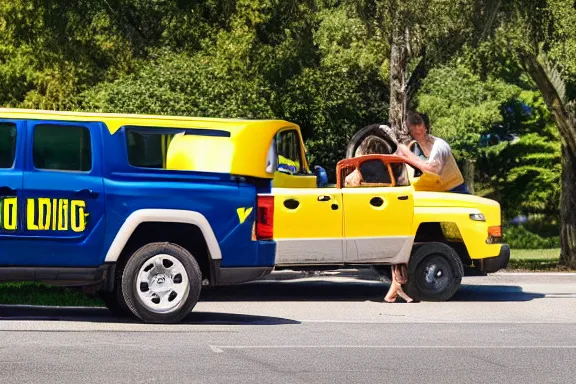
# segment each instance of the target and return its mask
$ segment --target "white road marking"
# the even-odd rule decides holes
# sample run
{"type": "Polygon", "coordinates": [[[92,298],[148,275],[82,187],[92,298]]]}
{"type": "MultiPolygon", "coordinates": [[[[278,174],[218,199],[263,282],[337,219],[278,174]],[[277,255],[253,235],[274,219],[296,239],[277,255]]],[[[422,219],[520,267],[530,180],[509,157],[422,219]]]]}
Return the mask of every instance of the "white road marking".
{"type": "Polygon", "coordinates": [[[542,276],[576,276],[576,272],[498,272],[490,275],[494,276],[498,276],[502,275],[507,276],[537,276],[535,277],[542,276]]]}
{"type": "Polygon", "coordinates": [[[302,320],[296,320],[302,323],[327,323],[372,324],[576,324],[576,319],[573,321],[560,320],[556,321],[530,321],[496,320],[453,320],[451,321],[419,320],[394,321],[393,317],[380,320],[302,320]]]}
{"type": "Polygon", "coordinates": [[[496,345],[487,345],[483,346],[473,345],[468,346],[460,345],[448,345],[440,346],[430,345],[426,346],[412,345],[254,345],[250,346],[246,345],[239,345],[217,346],[210,345],[210,348],[216,353],[222,353],[226,349],[576,349],[576,345],[556,345],[540,346],[536,345],[518,346],[506,345],[502,346],[496,345]]]}
{"type": "Polygon", "coordinates": [[[210,348],[213,352],[218,353],[222,353],[223,351],[223,350],[215,346],[211,345],[209,345],[210,348]]]}

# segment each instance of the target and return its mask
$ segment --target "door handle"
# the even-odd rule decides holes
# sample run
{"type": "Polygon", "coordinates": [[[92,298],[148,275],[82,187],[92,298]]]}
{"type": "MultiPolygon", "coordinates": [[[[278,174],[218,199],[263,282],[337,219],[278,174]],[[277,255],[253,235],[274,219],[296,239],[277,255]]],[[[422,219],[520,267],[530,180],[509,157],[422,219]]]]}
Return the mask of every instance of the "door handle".
{"type": "Polygon", "coordinates": [[[90,189],[82,189],[80,190],[76,190],[75,193],[78,196],[87,196],[93,198],[97,198],[99,195],[99,193],[94,191],[90,189]]]}
{"type": "Polygon", "coordinates": [[[322,195],[318,197],[318,201],[322,201],[322,202],[326,201],[330,201],[331,199],[331,197],[327,195],[322,195]]]}
{"type": "Polygon", "coordinates": [[[15,189],[13,189],[7,186],[3,186],[1,187],[0,188],[0,196],[14,196],[17,194],[17,190],[15,189]]]}
{"type": "Polygon", "coordinates": [[[380,197],[373,197],[370,201],[371,206],[380,207],[384,204],[384,200],[380,197]]]}
{"type": "Polygon", "coordinates": [[[402,196],[398,196],[398,199],[401,200],[408,200],[409,196],[405,195],[400,195],[402,196]]]}
{"type": "Polygon", "coordinates": [[[295,199],[288,199],[284,201],[284,206],[287,208],[292,210],[298,208],[299,204],[299,201],[295,199]]]}

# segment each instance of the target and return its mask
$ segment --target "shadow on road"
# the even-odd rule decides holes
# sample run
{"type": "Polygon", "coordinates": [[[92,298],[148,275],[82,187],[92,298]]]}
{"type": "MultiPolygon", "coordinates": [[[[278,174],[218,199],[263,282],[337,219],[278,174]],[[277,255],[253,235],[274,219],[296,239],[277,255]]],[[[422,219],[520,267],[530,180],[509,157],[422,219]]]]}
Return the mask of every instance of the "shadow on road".
{"type": "MultiPolygon", "coordinates": [[[[269,301],[273,302],[292,301],[320,302],[325,301],[352,301],[361,302],[365,301],[382,302],[389,285],[377,281],[351,280],[342,282],[326,281],[263,281],[234,286],[218,287],[203,290],[200,302],[218,302],[269,301]]],[[[138,323],[139,321],[128,318],[115,317],[108,309],[101,307],[71,307],[20,305],[0,305],[0,320],[42,320],[123,323],[138,323]]],[[[546,297],[540,293],[524,292],[520,286],[508,285],[482,285],[464,284],[450,301],[457,302],[525,302],[546,297]]],[[[193,311],[181,324],[200,324],[205,325],[216,324],[239,325],[276,325],[297,324],[301,322],[285,318],[227,313],[193,311]]]]}
{"type": "Polygon", "coordinates": [[[479,302],[523,302],[530,301],[534,299],[540,299],[545,297],[543,293],[527,292],[523,291],[522,287],[510,285],[462,285],[459,291],[454,296],[450,301],[479,302]]]}
{"type": "MultiPolygon", "coordinates": [[[[130,318],[123,318],[115,316],[107,309],[98,307],[93,308],[79,307],[54,307],[32,306],[8,305],[0,305],[0,324],[2,320],[63,321],[85,322],[108,323],[141,323],[140,321],[130,318]]],[[[218,325],[281,325],[300,324],[300,322],[294,320],[276,317],[239,314],[211,312],[193,312],[180,323],[174,326],[185,324],[218,325]]]]}
{"type": "MultiPolygon", "coordinates": [[[[387,283],[360,281],[351,280],[344,282],[309,281],[256,282],[232,287],[216,287],[203,291],[200,301],[213,302],[238,301],[365,301],[382,302],[389,286],[387,283]]],[[[470,285],[464,284],[450,301],[471,302],[504,302],[508,301],[523,302],[545,297],[545,294],[524,292],[520,286],[504,285],[470,285]]]]}

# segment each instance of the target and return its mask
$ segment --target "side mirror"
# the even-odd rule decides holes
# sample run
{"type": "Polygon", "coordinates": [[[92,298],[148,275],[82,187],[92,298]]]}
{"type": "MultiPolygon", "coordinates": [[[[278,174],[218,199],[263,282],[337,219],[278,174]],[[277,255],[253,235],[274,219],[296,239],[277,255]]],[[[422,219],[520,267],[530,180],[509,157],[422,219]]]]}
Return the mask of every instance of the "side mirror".
{"type": "Polygon", "coordinates": [[[314,174],[316,175],[317,181],[317,187],[325,187],[328,183],[328,177],[326,172],[324,168],[320,166],[316,165],[318,166],[314,166],[314,174]]]}

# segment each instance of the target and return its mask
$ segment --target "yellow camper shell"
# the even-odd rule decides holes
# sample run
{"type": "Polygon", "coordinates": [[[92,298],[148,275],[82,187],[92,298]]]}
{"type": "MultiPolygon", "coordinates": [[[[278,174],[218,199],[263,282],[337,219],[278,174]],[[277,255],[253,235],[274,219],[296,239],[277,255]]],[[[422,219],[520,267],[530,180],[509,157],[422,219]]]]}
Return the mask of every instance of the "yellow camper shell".
{"type": "MultiPolygon", "coordinates": [[[[25,119],[88,122],[100,122],[113,134],[123,127],[130,126],[176,129],[199,129],[229,132],[229,135],[206,136],[202,135],[177,135],[166,142],[166,168],[177,170],[190,170],[194,171],[228,173],[242,176],[271,179],[275,176],[274,169],[267,169],[267,157],[272,141],[277,133],[286,129],[297,130],[301,139],[300,127],[296,124],[281,120],[266,120],[234,119],[132,114],[96,113],[0,108],[0,119],[25,119]]],[[[307,162],[303,168],[309,169],[307,162]]]]}

